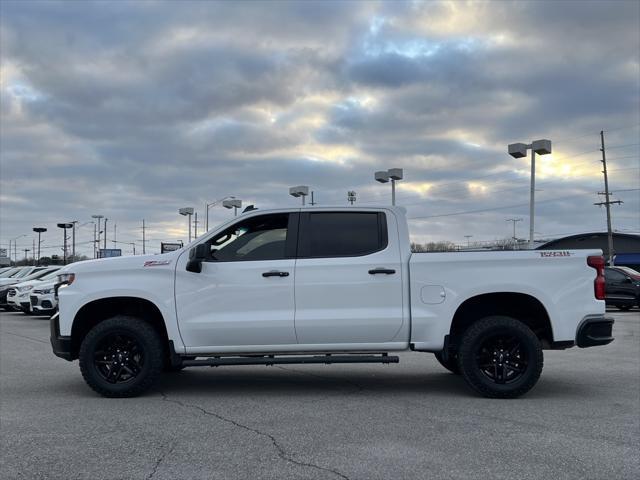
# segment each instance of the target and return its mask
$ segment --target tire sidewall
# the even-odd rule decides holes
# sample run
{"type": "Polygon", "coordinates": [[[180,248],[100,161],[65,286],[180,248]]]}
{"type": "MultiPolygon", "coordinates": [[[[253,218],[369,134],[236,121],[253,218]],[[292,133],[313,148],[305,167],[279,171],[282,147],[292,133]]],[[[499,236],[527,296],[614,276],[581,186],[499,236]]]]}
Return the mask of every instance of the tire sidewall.
{"type": "Polygon", "coordinates": [[[539,340],[527,326],[512,318],[495,316],[485,318],[472,325],[464,334],[458,354],[458,364],[461,372],[468,383],[481,394],[490,397],[507,398],[521,395],[532,388],[539,378],[542,368],[542,350],[539,340]],[[516,337],[521,345],[521,353],[526,360],[527,364],[525,371],[519,378],[512,382],[503,384],[498,384],[485,375],[478,365],[477,356],[484,341],[494,336],[503,334],[516,337]]]}
{"type": "Polygon", "coordinates": [[[91,388],[102,395],[119,397],[136,395],[148,388],[159,372],[162,365],[162,358],[160,352],[159,339],[151,327],[137,318],[115,317],[99,324],[88,333],[82,343],[79,354],[80,366],[83,376],[91,388]],[[143,365],[138,375],[130,381],[113,384],[104,379],[94,363],[94,357],[97,346],[106,337],[115,334],[122,334],[132,337],[139,344],[143,354],[143,365]]]}

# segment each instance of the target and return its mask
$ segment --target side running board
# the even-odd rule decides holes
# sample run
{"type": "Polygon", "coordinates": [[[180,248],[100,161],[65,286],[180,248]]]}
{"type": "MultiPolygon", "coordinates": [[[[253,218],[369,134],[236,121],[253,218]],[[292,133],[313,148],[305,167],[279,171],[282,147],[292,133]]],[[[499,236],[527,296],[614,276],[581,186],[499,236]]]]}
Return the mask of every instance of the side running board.
{"type": "Polygon", "coordinates": [[[384,353],[379,355],[367,355],[363,354],[341,355],[330,354],[310,356],[277,356],[273,355],[241,357],[211,357],[196,359],[185,359],[181,361],[181,365],[185,367],[198,366],[210,366],[212,367],[234,365],[262,365],[291,364],[323,364],[346,363],[381,363],[386,364],[399,362],[399,357],[393,356],[384,353]]]}

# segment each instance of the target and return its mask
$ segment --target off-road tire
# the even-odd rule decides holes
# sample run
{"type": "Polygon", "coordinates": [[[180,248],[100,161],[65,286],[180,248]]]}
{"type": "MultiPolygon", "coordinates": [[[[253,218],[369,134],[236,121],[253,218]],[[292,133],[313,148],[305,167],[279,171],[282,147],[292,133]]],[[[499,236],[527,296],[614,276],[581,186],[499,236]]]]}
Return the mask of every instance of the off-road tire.
{"type": "Polygon", "coordinates": [[[106,397],[133,397],[139,395],[149,389],[161,374],[164,360],[163,355],[164,350],[161,338],[157,331],[149,324],[143,320],[132,316],[119,315],[103,321],[90,330],[82,342],[79,353],[79,362],[82,375],[87,384],[96,392],[106,397]],[[130,337],[136,341],[142,353],[143,362],[138,374],[124,383],[109,383],[100,373],[94,361],[95,348],[107,338],[119,334],[130,337]]]}
{"type": "Polygon", "coordinates": [[[435,352],[434,355],[435,357],[441,365],[452,373],[457,375],[461,374],[458,363],[457,359],[457,355],[449,355],[447,361],[443,360],[442,352],[435,352]]]}
{"type": "Polygon", "coordinates": [[[458,350],[458,365],[465,381],[477,392],[486,397],[493,398],[516,398],[526,393],[535,385],[539,378],[543,367],[543,355],[541,343],[532,330],[523,323],[513,318],[504,316],[489,316],[471,324],[463,334],[458,350]],[[519,353],[520,359],[516,360],[522,371],[513,380],[503,383],[498,383],[485,374],[480,366],[480,359],[482,355],[487,355],[487,350],[482,348],[492,343],[497,338],[513,338],[520,346],[519,353]]]}

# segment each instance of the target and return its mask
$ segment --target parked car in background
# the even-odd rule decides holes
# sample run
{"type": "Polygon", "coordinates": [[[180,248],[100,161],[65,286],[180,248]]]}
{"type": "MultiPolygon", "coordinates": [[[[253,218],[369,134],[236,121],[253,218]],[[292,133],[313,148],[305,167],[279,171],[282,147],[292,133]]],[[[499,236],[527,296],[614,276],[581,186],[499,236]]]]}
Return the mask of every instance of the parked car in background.
{"type": "Polygon", "coordinates": [[[18,283],[9,288],[7,295],[7,304],[15,310],[20,310],[27,314],[31,313],[30,293],[33,289],[44,281],[56,279],[57,271],[61,268],[58,266],[52,266],[35,274],[37,278],[18,283]],[[42,276],[38,276],[41,272],[42,276]]]}
{"type": "Polygon", "coordinates": [[[0,278],[0,307],[6,310],[13,309],[8,303],[7,297],[9,290],[16,284],[23,282],[40,278],[49,272],[46,270],[53,267],[26,267],[26,269],[21,270],[12,277],[8,278],[0,278]]]}
{"type": "Polygon", "coordinates": [[[607,305],[614,306],[621,310],[626,311],[636,306],[640,306],[640,274],[633,275],[627,271],[639,273],[627,267],[606,267],[605,272],[606,287],[605,290],[605,300],[607,305]]]}
{"type": "Polygon", "coordinates": [[[18,269],[9,276],[0,278],[0,286],[12,284],[19,283],[20,279],[25,280],[32,274],[45,269],[49,267],[43,267],[28,266],[26,267],[18,267],[18,269]]]}
{"type": "Polygon", "coordinates": [[[612,266],[611,269],[619,271],[624,274],[628,275],[637,280],[640,280],[640,272],[632,268],[624,266],[612,266]]]}
{"type": "Polygon", "coordinates": [[[11,267],[11,268],[4,270],[3,271],[0,275],[0,279],[5,279],[10,278],[14,276],[22,270],[26,268],[24,267],[11,267]]]}
{"type": "Polygon", "coordinates": [[[5,272],[9,272],[8,271],[13,269],[15,267],[2,267],[4,268],[0,268],[0,278],[4,276],[5,272]]]}
{"type": "Polygon", "coordinates": [[[53,280],[48,281],[46,280],[41,282],[41,284],[36,285],[30,293],[31,314],[35,315],[51,315],[57,311],[58,303],[55,293],[55,286],[58,280],[54,278],[53,280]]]}

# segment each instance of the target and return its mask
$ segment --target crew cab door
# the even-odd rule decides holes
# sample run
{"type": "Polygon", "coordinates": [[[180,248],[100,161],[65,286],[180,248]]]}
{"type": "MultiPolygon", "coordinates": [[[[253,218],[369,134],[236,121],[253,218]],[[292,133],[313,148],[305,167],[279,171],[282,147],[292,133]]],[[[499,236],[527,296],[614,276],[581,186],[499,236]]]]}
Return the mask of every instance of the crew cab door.
{"type": "Polygon", "coordinates": [[[221,232],[206,240],[207,256],[199,273],[186,271],[186,260],[179,262],[176,271],[175,293],[177,314],[181,336],[187,348],[296,344],[294,328],[294,272],[298,217],[298,213],[277,213],[261,215],[254,215],[239,221],[221,232]]]}
{"type": "Polygon", "coordinates": [[[300,237],[295,281],[296,297],[295,327],[299,344],[328,344],[383,343],[392,341],[401,328],[403,320],[402,281],[402,265],[395,217],[379,211],[325,211],[302,212],[300,219],[300,237]]]}

